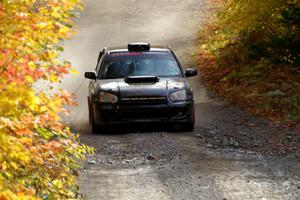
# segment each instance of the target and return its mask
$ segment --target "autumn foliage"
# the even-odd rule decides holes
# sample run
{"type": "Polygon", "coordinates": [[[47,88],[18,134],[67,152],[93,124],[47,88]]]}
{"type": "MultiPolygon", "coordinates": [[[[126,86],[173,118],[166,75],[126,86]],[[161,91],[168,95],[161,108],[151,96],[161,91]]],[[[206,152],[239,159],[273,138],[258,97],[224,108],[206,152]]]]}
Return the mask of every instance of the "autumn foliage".
{"type": "Polygon", "coordinates": [[[71,133],[70,128],[60,120],[63,113],[67,114],[66,105],[75,105],[74,96],[65,91],[52,89],[52,85],[60,80],[63,76],[71,70],[70,63],[59,58],[59,54],[63,49],[63,41],[71,37],[75,33],[72,29],[73,24],[72,20],[83,7],[79,0],[5,0],[0,2],[0,196],[0,200],[33,199],[79,199],[76,179],[79,159],[84,159],[86,153],[93,150],[78,142],[78,137],[71,133]]]}
{"type": "Polygon", "coordinates": [[[283,122],[290,125],[300,125],[300,30],[300,0],[211,0],[214,10],[213,17],[200,30],[198,36],[198,49],[195,53],[194,56],[201,69],[204,83],[212,89],[219,95],[239,104],[248,110],[260,116],[266,116],[276,122],[283,122]]]}

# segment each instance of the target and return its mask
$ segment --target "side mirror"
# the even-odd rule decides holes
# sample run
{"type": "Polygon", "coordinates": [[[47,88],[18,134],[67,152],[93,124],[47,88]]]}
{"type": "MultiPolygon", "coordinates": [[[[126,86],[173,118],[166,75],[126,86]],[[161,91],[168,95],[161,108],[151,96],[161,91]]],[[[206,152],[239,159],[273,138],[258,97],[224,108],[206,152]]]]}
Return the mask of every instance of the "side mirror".
{"type": "Polygon", "coordinates": [[[95,80],[96,79],[96,75],[95,72],[85,72],[85,75],[84,73],[85,78],[95,80]]]}
{"type": "Polygon", "coordinates": [[[185,76],[188,77],[196,76],[197,74],[197,69],[191,68],[189,68],[185,70],[185,76]]]}

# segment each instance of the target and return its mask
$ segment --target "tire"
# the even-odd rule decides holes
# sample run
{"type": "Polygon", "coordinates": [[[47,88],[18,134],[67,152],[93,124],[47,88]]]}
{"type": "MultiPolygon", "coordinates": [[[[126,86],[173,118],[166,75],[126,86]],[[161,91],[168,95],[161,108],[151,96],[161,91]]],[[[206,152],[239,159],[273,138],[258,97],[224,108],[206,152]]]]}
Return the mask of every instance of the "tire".
{"type": "Polygon", "coordinates": [[[192,132],[194,129],[194,123],[192,122],[186,122],[184,123],[177,123],[171,124],[171,125],[168,130],[170,131],[181,132],[192,132]]]}
{"type": "Polygon", "coordinates": [[[190,132],[194,131],[194,122],[189,122],[182,125],[182,130],[185,131],[190,132]]]}
{"type": "Polygon", "coordinates": [[[182,127],[183,131],[191,132],[194,131],[195,121],[195,109],[193,104],[192,110],[190,114],[189,121],[183,124],[182,123],[182,127]]]}
{"type": "Polygon", "coordinates": [[[99,132],[99,126],[95,124],[93,109],[90,103],[89,99],[88,98],[88,102],[89,116],[89,123],[90,131],[94,134],[99,132]]]}
{"type": "Polygon", "coordinates": [[[93,118],[89,123],[90,127],[91,134],[92,133],[94,134],[99,133],[99,128],[95,123],[93,118]]]}

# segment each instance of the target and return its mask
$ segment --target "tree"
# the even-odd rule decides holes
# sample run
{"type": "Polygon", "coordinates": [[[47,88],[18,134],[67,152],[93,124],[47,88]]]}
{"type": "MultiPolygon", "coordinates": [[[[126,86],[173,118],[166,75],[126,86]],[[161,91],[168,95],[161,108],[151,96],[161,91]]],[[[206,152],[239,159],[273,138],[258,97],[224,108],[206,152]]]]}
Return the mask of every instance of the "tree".
{"type": "Polygon", "coordinates": [[[59,59],[59,54],[63,49],[63,41],[70,38],[74,34],[72,18],[77,16],[78,12],[82,9],[82,3],[78,0],[2,0],[0,4],[0,105],[0,199],[74,199],[79,198],[76,180],[78,166],[78,159],[84,159],[87,152],[92,153],[91,148],[79,143],[78,137],[71,133],[70,128],[61,121],[61,113],[69,114],[65,105],[75,105],[74,95],[62,90],[54,91],[51,86],[72,70],[70,63],[59,59]],[[42,90],[35,86],[42,80],[45,84],[42,90]]]}
{"type": "Polygon", "coordinates": [[[236,102],[257,114],[268,116],[274,121],[300,125],[300,97],[299,93],[300,55],[300,0],[210,0],[214,3],[216,14],[212,18],[199,32],[198,36],[199,50],[196,54],[196,60],[202,69],[202,75],[204,82],[218,93],[219,95],[224,96],[236,102]]]}

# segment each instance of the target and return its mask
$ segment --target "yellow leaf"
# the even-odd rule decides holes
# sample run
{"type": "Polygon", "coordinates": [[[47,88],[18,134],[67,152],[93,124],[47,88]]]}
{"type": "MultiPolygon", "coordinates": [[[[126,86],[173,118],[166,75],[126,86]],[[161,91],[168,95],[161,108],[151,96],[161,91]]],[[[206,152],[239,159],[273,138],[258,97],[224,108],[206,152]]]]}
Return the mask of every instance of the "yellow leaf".
{"type": "Polygon", "coordinates": [[[26,76],[25,79],[28,83],[33,83],[34,81],[34,79],[30,76],[26,76]]]}
{"type": "Polygon", "coordinates": [[[58,82],[58,80],[59,80],[57,75],[51,74],[49,78],[50,81],[53,82],[58,82]]]}
{"type": "Polygon", "coordinates": [[[29,68],[33,70],[37,68],[36,67],[35,65],[31,60],[28,64],[29,68]]]}
{"type": "Polygon", "coordinates": [[[72,74],[77,75],[78,75],[78,71],[72,68],[71,67],[70,71],[72,74]]]}

